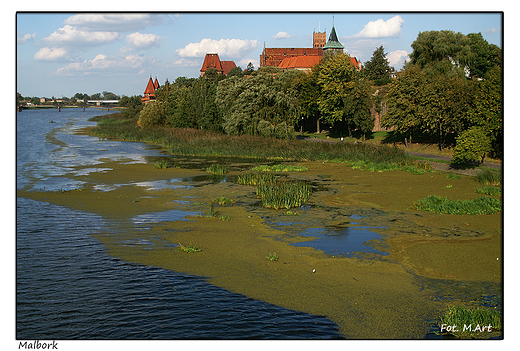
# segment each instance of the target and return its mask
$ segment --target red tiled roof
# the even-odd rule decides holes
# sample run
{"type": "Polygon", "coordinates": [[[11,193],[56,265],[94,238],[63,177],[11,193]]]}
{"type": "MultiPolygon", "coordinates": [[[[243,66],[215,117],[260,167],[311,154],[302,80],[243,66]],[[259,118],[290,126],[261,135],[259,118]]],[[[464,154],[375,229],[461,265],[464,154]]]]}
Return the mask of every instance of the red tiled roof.
{"type": "Polygon", "coordinates": [[[351,57],[350,60],[352,64],[357,70],[360,70],[361,68],[361,61],[358,61],[356,57],[351,57]]]}
{"type": "Polygon", "coordinates": [[[154,82],[154,88],[155,90],[159,88],[160,86],[158,81],[157,78],[156,78],[154,82]]]}
{"type": "Polygon", "coordinates": [[[222,72],[223,70],[221,64],[218,54],[206,54],[202,67],[200,70],[202,72],[206,72],[208,69],[213,68],[217,69],[217,71],[222,72]]]}
{"type": "Polygon", "coordinates": [[[309,69],[319,63],[322,57],[318,56],[297,56],[293,57],[284,58],[278,66],[279,68],[286,69],[309,69]]]}
{"type": "Polygon", "coordinates": [[[227,75],[231,69],[236,67],[236,63],[235,65],[234,61],[220,61],[223,72],[222,73],[227,76],[227,75]]]}
{"type": "Polygon", "coordinates": [[[147,86],[144,92],[144,94],[154,94],[155,90],[153,80],[152,82],[152,78],[150,78],[148,82],[147,86]]]}

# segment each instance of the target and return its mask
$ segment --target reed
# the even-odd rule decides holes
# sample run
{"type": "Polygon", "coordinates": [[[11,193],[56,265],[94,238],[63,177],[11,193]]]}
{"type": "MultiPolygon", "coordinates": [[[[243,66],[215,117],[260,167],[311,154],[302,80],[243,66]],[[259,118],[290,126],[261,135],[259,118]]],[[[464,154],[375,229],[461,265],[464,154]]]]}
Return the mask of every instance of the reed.
{"type": "Polygon", "coordinates": [[[263,184],[272,184],[276,182],[277,178],[274,174],[266,173],[245,173],[247,174],[238,175],[237,179],[237,183],[243,185],[248,185],[257,186],[263,184]]]}
{"type": "Polygon", "coordinates": [[[308,168],[304,166],[300,166],[286,165],[281,164],[277,165],[260,165],[253,168],[252,167],[252,171],[273,172],[301,172],[308,171],[308,168]]]}
{"type": "Polygon", "coordinates": [[[502,176],[501,172],[492,171],[488,170],[486,170],[478,173],[475,179],[476,181],[481,183],[485,185],[500,186],[501,186],[502,180],[502,176]]]}
{"type": "Polygon", "coordinates": [[[278,209],[282,208],[289,209],[293,207],[299,207],[309,199],[312,192],[312,187],[304,182],[298,181],[278,181],[273,184],[262,184],[257,186],[256,191],[257,196],[261,198],[262,206],[268,208],[278,209]]]}
{"type": "Polygon", "coordinates": [[[159,169],[164,169],[168,168],[167,162],[164,160],[159,161],[154,163],[154,168],[159,169]]]}
{"type": "Polygon", "coordinates": [[[96,118],[97,126],[90,129],[90,133],[97,136],[122,140],[141,141],[157,144],[167,148],[173,155],[214,156],[218,155],[270,159],[305,161],[323,161],[342,162],[360,160],[373,163],[399,163],[409,159],[403,150],[396,147],[366,143],[332,143],[312,142],[301,140],[285,140],[248,135],[235,136],[196,129],[157,127],[142,128],[138,126],[136,118],[126,118],[120,114],[110,115],[96,118]]]}
{"type": "Polygon", "coordinates": [[[224,175],[227,171],[226,167],[222,165],[218,164],[213,164],[206,168],[207,173],[209,173],[215,175],[224,175]]]}

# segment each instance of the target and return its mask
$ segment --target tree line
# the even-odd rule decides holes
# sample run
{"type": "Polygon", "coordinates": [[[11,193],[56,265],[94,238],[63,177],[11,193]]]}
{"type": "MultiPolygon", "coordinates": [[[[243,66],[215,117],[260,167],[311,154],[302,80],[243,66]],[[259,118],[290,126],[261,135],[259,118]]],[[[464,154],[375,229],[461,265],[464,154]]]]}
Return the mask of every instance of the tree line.
{"type": "Polygon", "coordinates": [[[407,144],[412,142],[415,132],[435,136],[440,149],[445,148],[447,134],[458,135],[454,155],[462,160],[472,159],[481,160],[488,153],[500,158],[503,143],[502,116],[502,52],[500,48],[487,42],[480,33],[464,35],[450,31],[421,32],[412,44],[413,51],[403,69],[399,73],[390,67],[382,46],[376,49],[372,57],[359,72],[350,62],[350,56],[341,52],[326,55],[310,72],[294,70],[284,71],[275,67],[262,67],[255,71],[250,65],[245,73],[239,68],[226,77],[210,69],[203,77],[195,78],[178,77],[174,82],[166,82],[156,92],[156,100],[140,108],[134,96],[135,104],[130,104],[131,98],[123,97],[139,116],[139,124],[143,127],[158,125],[182,128],[196,128],[217,131],[232,135],[248,134],[279,138],[294,138],[294,130],[319,132],[324,126],[333,128],[346,136],[355,131],[364,136],[373,130],[374,122],[371,111],[376,102],[386,104],[386,112],[380,117],[381,125],[402,136],[407,144]],[[373,96],[374,86],[386,85],[387,93],[383,98],[373,96]]]}

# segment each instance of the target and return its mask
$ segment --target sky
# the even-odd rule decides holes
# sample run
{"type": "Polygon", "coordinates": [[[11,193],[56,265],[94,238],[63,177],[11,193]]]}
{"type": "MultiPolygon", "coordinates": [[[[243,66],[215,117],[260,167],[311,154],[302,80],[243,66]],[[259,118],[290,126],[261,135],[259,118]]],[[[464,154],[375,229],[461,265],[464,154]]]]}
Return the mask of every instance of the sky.
{"type": "Polygon", "coordinates": [[[399,71],[412,51],[411,45],[421,31],[448,30],[464,34],[480,32],[489,43],[503,47],[503,15],[498,12],[447,13],[369,12],[339,12],[307,12],[293,13],[277,12],[205,13],[183,12],[126,13],[94,12],[82,13],[16,12],[16,89],[22,96],[53,97],[71,97],[78,93],[94,94],[106,91],[128,96],[142,95],[151,76],[162,84],[167,80],[173,81],[178,77],[198,77],[206,52],[218,53],[221,60],[231,60],[244,69],[250,61],[257,69],[262,47],[312,47],[313,31],[327,31],[327,38],[333,25],[345,52],[363,62],[370,60],[374,51],[382,45],[391,66],[399,71]]]}

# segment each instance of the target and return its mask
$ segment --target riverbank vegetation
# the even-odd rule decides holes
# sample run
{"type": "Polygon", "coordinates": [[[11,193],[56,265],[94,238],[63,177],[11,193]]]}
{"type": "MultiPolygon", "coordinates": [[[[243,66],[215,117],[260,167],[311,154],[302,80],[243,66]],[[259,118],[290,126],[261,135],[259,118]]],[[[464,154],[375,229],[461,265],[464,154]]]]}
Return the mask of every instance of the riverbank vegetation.
{"type": "MultiPolygon", "coordinates": [[[[119,121],[113,120],[95,131],[99,134],[129,140],[142,140],[167,145],[173,153],[210,155],[223,154],[257,157],[278,157],[293,159],[324,159],[319,154],[332,152],[329,145],[320,145],[316,156],[296,154],[309,152],[299,145],[294,152],[283,146],[295,146],[272,139],[291,141],[298,135],[303,136],[324,131],[339,138],[357,136],[363,142],[377,130],[386,129],[386,136],[381,144],[403,144],[408,147],[414,142],[437,144],[439,150],[453,149],[453,165],[464,166],[481,164],[485,157],[501,158],[503,146],[502,111],[502,52],[500,48],[490,44],[479,34],[464,34],[447,31],[431,31],[419,34],[412,47],[411,59],[400,72],[395,73],[388,64],[383,47],[378,48],[360,72],[353,67],[347,54],[328,55],[308,73],[296,70],[284,71],[276,67],[262,67],[255,71],[237,72],[227,77],[210,69],[203,77],[195,78],[179,77],[172,82],[167,81],[155,92],[156,100],[145,105],[141,104],[139,97],[122,97],[120,104],[126,107],[119,121]],[[267,143],[272,150],[269,156],[261,150],[267,143]],[[176,131],[165,137],[162,127],[176,131]],[[246,146],[246,150],[237,153],[236,144],[246,146]],[[128,124],[138,124],[141,128],[127,128],[128,124]],[[264,141],[254,137],[267,137],[269,142],[264,141]],[[181,139],[182,143],[171,142],[175,138],[181,139]],[[222,147],[227,147],[221,152],[214,151],[222,147]],[[376,112],[380,118],[376,126],[376,112]]],[[[359,147],[344,146],[343,151],[358,153],[372,152],[359,147]]],[[[328,159],[343,159],[341,155],[329,155],[328,159]]],[[[370,160],[359,155],[349,159],[370,160]]]]}
{"type": "Polygon", "coordinates": [[[457,338],[478,338],[490,333],[502,330],[502,318],[500,312],[496,310],[481,308],[472,309],[460,306],[450,306],[443,316],[440,320],[439,325],[442,334],[447,334],[457,338]]]}

